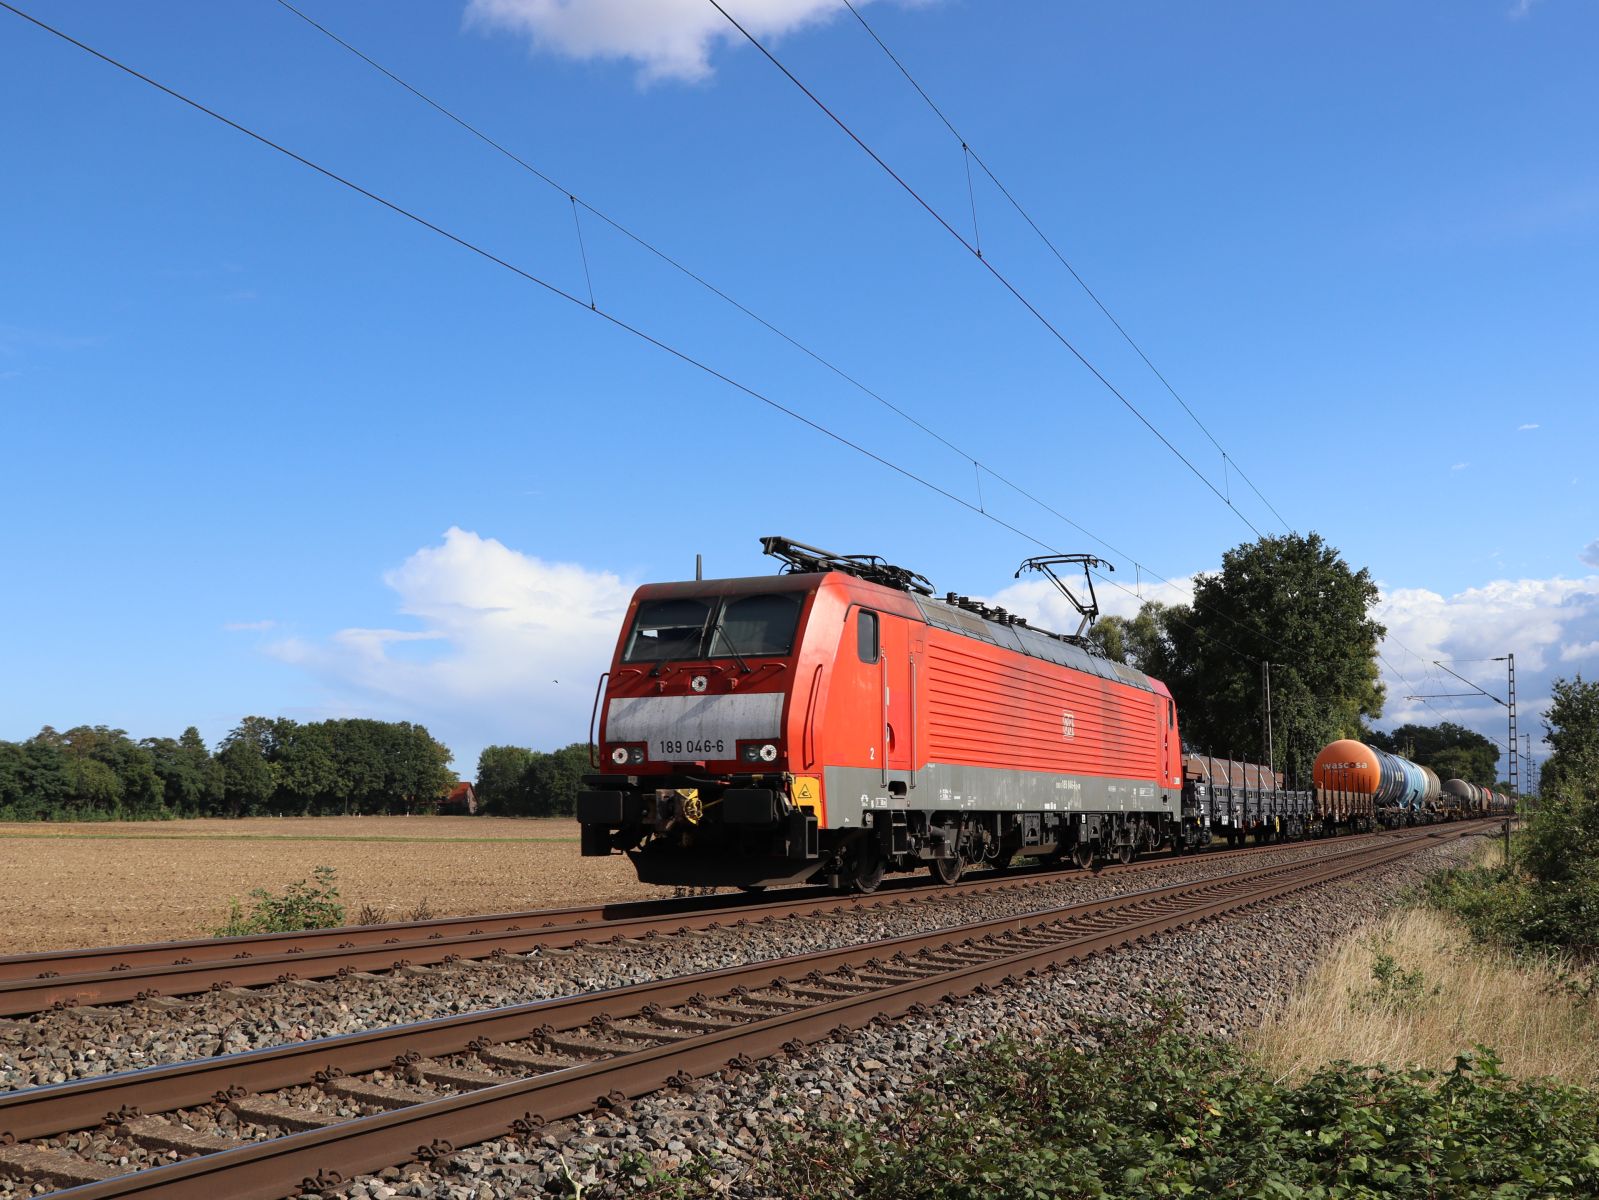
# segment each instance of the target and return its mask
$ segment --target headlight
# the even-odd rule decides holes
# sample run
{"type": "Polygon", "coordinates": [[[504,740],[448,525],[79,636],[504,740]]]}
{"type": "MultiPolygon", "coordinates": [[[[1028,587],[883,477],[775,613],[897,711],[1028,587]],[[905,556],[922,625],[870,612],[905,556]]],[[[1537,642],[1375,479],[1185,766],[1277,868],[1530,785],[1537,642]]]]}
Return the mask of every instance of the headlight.
{"type": "Polygon", "coordinates": [[[769,764],[775,762],[779,754],[778,744],[774,742],[749,741],[739,743],[739,757],[741,761],[753,764],[769,764]]]}
{"type": "Polygon", "coordinates": [[[639,765],[645,762],[645,750],[642,744],[623,744],[614,746],[609,753],[610,761],[617,766],[639,765]]]}

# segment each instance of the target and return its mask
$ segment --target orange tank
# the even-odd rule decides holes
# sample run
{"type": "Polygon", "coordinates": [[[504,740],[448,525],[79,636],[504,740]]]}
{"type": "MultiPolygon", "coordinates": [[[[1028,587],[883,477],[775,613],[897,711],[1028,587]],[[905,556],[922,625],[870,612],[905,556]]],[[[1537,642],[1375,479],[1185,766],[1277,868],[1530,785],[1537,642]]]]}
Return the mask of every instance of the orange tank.
{"type": "Polygon", "coordinates": [[[1371,747],[1354,739],[1343,739],[1331,743],[1321,751],[1314,762],[1313,771],[1317,813],[1324,819],[1340,823],[1353,820],[1369,819],[1373,813],[1375,796],[1383,784],[1381,758],[1371,747]]]}
{"type": "Polygon", "coordinates": [[[1321,751],[1314,762],[1313,779],[1315,786],[1329,790],[1373,794],[1379,790],[1382,782],[1380,760],[1368,745],[1352,739],[1344,739],[1331,743],[1321,751]]]}

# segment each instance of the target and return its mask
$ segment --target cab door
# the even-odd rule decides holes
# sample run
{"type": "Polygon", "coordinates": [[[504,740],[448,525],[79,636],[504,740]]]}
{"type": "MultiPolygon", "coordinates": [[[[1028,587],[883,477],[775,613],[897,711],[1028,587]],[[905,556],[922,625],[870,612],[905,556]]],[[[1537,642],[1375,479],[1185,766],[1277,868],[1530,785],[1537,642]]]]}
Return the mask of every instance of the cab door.
{"type": "Polygon", "coordinates": [[[889,772],[908,773],[914,768],[913,752],[915,737],[912,701],[913,651],[910,622],[901,617],[883,613],[881,620],[881,649],[879,663],[882,703],[884,785],[888,783],[889,772]]]}

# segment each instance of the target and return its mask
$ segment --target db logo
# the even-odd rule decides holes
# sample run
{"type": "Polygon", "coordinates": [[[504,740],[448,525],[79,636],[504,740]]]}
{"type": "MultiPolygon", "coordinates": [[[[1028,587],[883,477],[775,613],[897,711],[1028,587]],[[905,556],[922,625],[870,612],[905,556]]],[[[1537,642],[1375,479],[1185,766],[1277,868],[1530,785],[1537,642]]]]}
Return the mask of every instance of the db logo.
{"type": "Polygon", "coordinates": [[[1063,738],[1070,740],[1075,738],[1075,718],[1073,713],[1069,712],[1063,712],[1062,717],[1062,722],[1063,738]]]}

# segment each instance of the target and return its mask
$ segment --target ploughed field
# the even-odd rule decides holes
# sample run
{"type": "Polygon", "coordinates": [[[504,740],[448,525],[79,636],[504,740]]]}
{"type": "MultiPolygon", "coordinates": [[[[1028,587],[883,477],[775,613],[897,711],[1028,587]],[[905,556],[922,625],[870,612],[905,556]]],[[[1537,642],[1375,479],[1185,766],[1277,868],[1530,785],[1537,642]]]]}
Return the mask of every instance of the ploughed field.
{"type": "Polygon", "coordinates": [[[335,868],[347,922],[355,922],[365,904],[385,912],[387,920],[404,919],[424,899],[434,915],[461,915],[658,897],[672,890],[639,885],[626,858],[581,859],[575,823],[568,819],[355,816],[349,817],[212,819],[74,824],[0,823],[0,894],[6,897],[0,929],[0,953],[210,936],[227,918],[228,900],[262,886],[276,893],[324,865],[335,868]]]}

